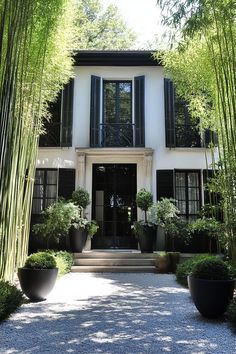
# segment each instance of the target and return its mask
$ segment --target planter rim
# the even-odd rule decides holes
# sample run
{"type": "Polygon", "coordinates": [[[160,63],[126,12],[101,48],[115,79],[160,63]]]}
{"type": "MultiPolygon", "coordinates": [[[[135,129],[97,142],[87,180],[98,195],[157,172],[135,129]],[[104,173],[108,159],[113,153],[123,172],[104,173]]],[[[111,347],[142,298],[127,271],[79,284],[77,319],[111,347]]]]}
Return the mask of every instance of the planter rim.
{"type": "Polygon", "coordinates": [[[212,279],[208,279],[196,278],[198,277],[188,275],[189,280],[190,279],[194,279],[199,280],[203,282],[220,282],[218,283],[227,282],[234,282],[236,279],[220,279],[222,280],[217,279],[217,280],[212,279]]]}
{"type": "Polygon", "coordinates": [[[53,268],[32,268],[22,267],[18,267],[18,269],[24,269],[28,270],[41,271],[54,270],[58,270],[58,268],[57,267],[53,268]]]}

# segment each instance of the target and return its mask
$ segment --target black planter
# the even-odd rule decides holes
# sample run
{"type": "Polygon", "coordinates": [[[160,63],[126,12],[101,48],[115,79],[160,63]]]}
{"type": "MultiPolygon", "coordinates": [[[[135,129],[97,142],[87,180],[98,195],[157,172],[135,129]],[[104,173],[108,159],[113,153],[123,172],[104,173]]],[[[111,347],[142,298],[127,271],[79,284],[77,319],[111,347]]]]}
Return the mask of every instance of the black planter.
{"type": "Polygon", "coordinates": [[[45,300],[46,297],[50,292],[53,288],[55,284],[58,272],[58,268],[50,269],[40,269],[22,268],[18,268],[18,276],[23,293],[30,299],[33,301],[40,301],[45,300]]]}
{"type": "Polygon", "coordinates": [[[156,228],[151,226],[145,225],[143,225],[143,235],[138,235],[138,240],[141,252],[142,253],[153,253],[154,245],[154,243],[156,239],[156,228]]]}
{"type": "Polygon", "coordinates": [[[234,289],[234,280],[210,280],[200,279],[188,276],[188,284],[191,296],[194,303],[199,312],[205,317],[210,318],[216,318],[221,316],[225,312],[230,301],[233,297],[234,289]]]}
{"type": "Polygon", "coordinates": [[[81,253],[83,250],[85,246],[87,239],[87,234],[88,236],[87,230],[83,228],[77,229],[73,227],[72,227],[70,231],[70,244],[71,250],[72,252],[81,253]]]}

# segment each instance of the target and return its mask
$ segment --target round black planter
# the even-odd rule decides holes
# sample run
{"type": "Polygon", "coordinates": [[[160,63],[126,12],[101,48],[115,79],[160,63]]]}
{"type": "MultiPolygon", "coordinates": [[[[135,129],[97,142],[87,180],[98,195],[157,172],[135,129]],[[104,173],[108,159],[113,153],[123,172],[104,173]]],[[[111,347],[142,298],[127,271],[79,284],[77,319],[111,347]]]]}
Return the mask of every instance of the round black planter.
{"type": "Polygon", "coordinates": [[[40,301],[45,300],[46,297],[50,292],[53,288],[55,284],[58,272],[58,268],[50,269],[40,269],[22,268],[18,268],[18,276],[23,293],[30,299],[33,301],[40,301]]]}
{"type": "Polygon", "coordinates": [[[73,227],[71,227],[70,234],[70,241],[71,251],[74,252],[81,253],[83,250],[85,246],[87,239],[87,230],[86,230],[83,228],[77,229],[73,227]]]}
{"type": "Polygon", "coordinates": [[[141,235],[138,236],[138,240],[141,252],[142,253],[153,253],[154,245],[154,243],[156,239],[156,228],[147,225],[143,225],[143,233],[142,237],[141,235]]]}
{"type": "Polygon", "coordinates": [[[234,280],[210,280],[200,279],[188,276],[188,284],[191,296],[194,303],[199,312],[205,317],[210,318],[216,318],[221,316],[225,312],[230,301],[233,297],[234,289],[234,280]]]}

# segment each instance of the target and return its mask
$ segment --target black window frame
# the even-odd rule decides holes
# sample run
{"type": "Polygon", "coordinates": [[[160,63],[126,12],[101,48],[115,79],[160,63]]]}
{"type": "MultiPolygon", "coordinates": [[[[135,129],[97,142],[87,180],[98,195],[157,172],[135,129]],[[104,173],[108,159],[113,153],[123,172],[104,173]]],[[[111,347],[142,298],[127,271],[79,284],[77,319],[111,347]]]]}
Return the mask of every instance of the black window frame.
{"type": "Polygon", "coordinates": [[[117,85],[119,88],[119,84],[123,83],[127,83],[131,84],[131,89],[130,93],[131,97],[130,102],[130,106],[131,116],[130,123],[126,123],[128,124],[132,124],[133,122],[133,84],[132,80],[109,80],[103,79],[103,96],[102,103],[103,101],[102,122],[105,124],[122,124],[121,120],[120,120],[120,112],[118,108],[120,100],[118,100],[119,96],[118,93],[121,92],[117,90],[117,85]],[[105,117],[105,85],[108,83],[114,83],[116,84],[116,88],[115,107],[116,107],[115,114],[115,122],[109,123],[106,122],[105,117]],[[117,115],[119,118],[119,119],[117,119],[117,115]]]}
{"type": "MultiPolygon", "coordinates": [[[[181,217],[186,218],[186,220],[193,220],[195,216],[197,219],[199,211],[201,210],[202,204],[202,187],[201,170],[191,169],[187,170],[183,169],[175,169],[174,172],[174,197],[177,202],[178,200],[176,197],[176,181],[177,173],[184,173],[185,175],[185,194],[186,208],[186,212],[184,215],[183,213],[179,214],[181,217]],[[198,199],[199,205],[199,210],[195,213],[197,214],[190,214],[189,211],[189,205],[191,200],[189,200],[188,185],[188,174],[191,173],[197,173],[198,175],[198,183],[199,201],[198,199]]],[[[178,207],[178,202],[177,205],[178,207]]]]}
{"type": "Polygon", "coordinates": [[[199,130],[198,126],[200,122],[200,119],[194,119],[192,118],[188,107],[188,103],[184,100],[177,96],[175,89],[174,91],[175,117],[175,143],[176,147],[187,148],[199,148],[203,147],[201,134],[199,130]],[[178,108],[182,108],[183,121],[182,123],[178,123],[178,108]],[[179,132],[181,132],[181,127],[183,132],[182,136],[179,132]]]}
{"type": "MultiPolygon", "coordinates": [[[[38,197],[34,197],[34,195],[33,194],[32,209],[32,215],[39,215],[43,209],[44,211],[45,209],[49,204],[46,204],[46,200],[52,200],[52,203],[56,201],[57,201],[58,197],[59,176],[59,170],[56,168],[37,168],[35,174],[37,173],[37,171],[44,171],[43,184],[34,183],[34,186],[41,185],[43,185],[43,196],[42,198],[38,197]],[[47,186],[51,186],[53,185],[57,187],[57,191],[56,196],[55,198],[47,198],[46,195],[47,190],[47,186]],[[56,183],[50,184],[47,183],[47,176],[49,171],[52,171],[57,172],[57,179],[56,183]],[[36,214],[33,210],[33,204],[35,200],[42,200],[43,202],[42,201],[43,206],[41,211],[37,213],[36,214]]],[[[35,176],[35,183],[36,181],[36,175],[35,176]]]]}

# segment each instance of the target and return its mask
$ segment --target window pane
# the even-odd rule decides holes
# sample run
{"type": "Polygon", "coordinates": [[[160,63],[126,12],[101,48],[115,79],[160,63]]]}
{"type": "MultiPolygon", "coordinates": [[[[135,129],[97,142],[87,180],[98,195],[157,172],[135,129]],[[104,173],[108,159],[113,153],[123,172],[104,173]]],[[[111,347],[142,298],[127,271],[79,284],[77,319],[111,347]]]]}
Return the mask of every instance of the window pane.
{"type": "Polygon", "coordinates": [[[184,187],[185,189],[185,173],[183,173],[177,172],[176,175],[176,186],[179,187],[184,187]]]}
{"type": "Polygon", "coordinates": [[[104,119],[105,123],[114,123],[116,120],[116,83],[109,82],[105,82],[107,83],[104,83],[104,119]]]}
{"type": "Polygon", "coordinates": [[[57,195],[57,186],[55,185],[48,185],[46,188],[46,198],[52,198],[56,199],[57,195]]]}
{"type": "Polygon", "coordinates": [[[176,190],[176,196],[175,196],[177,200],[184,200],[186,199],[186,195],[185,188],[181,188],[177,187],[176,190]]]}
{"type": "Polygon", "coordinates": [[[188,191],[188,196],[189,200],[199,200],[199,189],[195,188],[189,188],[188,191]]]}
{"type": "Polygon", "coordinates": [[[120,98],[119,107],[119,118],[120,122],[125,123],[132,123],[132,113],[131,108],[132,110],[131,99],[132,101],[131,92],[131,83],[125,82],[121,83],[119,83],[119,100],[120,98]]]}
{"type": "Polygon", "coordinates": [[[48,170],[47,173],[47,184],[57,184],[57,175],[58,175],[57,171],[48,170]]]}
{"type": "Polygon", "coordinates": [[[44,175],[45,171],[43,170],[36,170],[35,177],[35,184],[43,184],[44,182],[44,175]]]}
{"type": "Polygon", "coordinates": [[[34,185],[34,192],[33,197],[36,198],[43,198],[44,192],[44,186],[42,185],[34,185]]]}
{"type": "Polygon", "coordinates": [[[188,186],[198,187],[199,185],[198,173],[194,172],[192,173],[188,173],[188,186]]]}
{"type": "Polygon", "coordinates": [[[40,214],[42,212],[43,208],[43,200],[41,199],[33,199],[32,208],[32,214],[40,214]]]}

